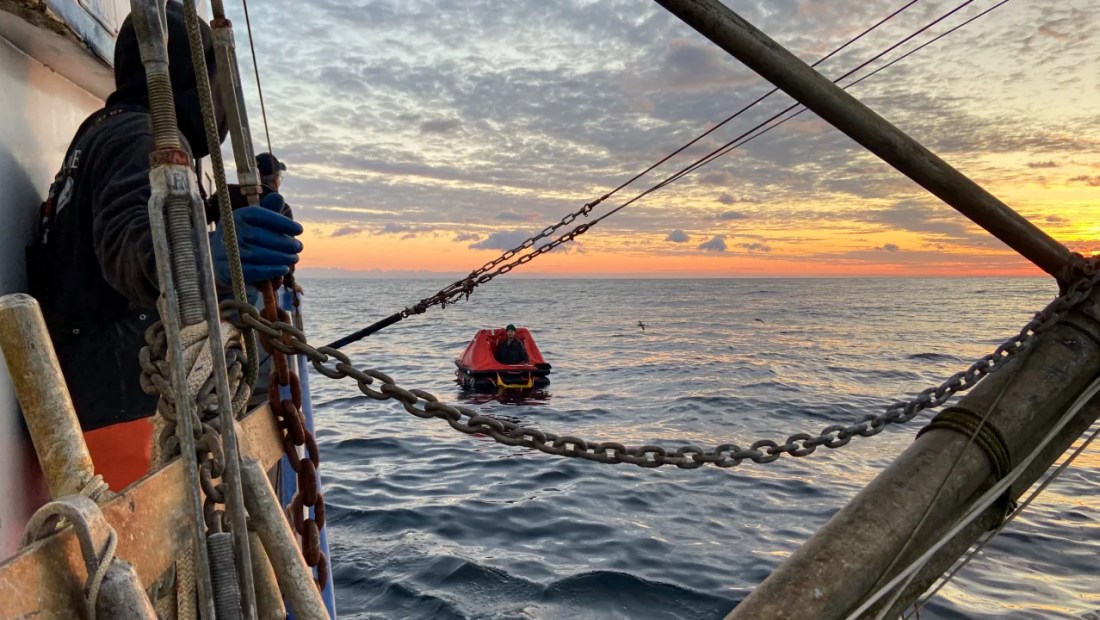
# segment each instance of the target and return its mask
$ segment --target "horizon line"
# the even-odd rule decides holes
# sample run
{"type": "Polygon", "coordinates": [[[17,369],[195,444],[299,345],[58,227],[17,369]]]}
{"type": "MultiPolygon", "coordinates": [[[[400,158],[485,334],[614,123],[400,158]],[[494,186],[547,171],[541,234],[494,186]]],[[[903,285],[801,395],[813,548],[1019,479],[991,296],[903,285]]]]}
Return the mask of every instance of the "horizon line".
{"type": "MultiPolygon", "coordinates": [[[[957,275],[929,274],[925,275],[905,274],[892,275],[888,274],[874,275],[861,274],[843,275],[830,274],[808,275],[740,274],[736,275],[677,273],[637,273],[554,274],[550,273],[533,273],[509,275],[509,280],[589,280],[593,279],[608,280],[677,280],[682,279],[705,280],[765,280],[812,279],[816,280],[839,279],[1036,279],[1052,278],[1045,274],[967,274],[957,275]]],[[[437,280],[462,280],[469,273],[447,272],[358,271],[323,270],[317,271],[303,269],[296,272],[295,277],[309,279],[437,280]]]]}

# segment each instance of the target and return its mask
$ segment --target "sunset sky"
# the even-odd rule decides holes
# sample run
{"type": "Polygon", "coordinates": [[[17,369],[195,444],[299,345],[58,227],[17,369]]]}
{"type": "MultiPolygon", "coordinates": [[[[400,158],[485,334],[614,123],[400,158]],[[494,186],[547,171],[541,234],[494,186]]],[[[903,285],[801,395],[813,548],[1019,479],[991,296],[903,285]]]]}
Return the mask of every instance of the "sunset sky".
{"type": "MultiPolygon", "coordinates": [[[[422,1],[268,0],[251,8],[273,150],[289,167],[283,190],[306,229],[302,273],[466,273],[619,184],[770,89],[770,85],[655,4],[644,0],[466,0],[442,3],[422,1]]],[[[808,112],[684,179],[633,204],[580,237],[521,268],[516,275],[794,276],[1034,274],[1038,272],[982,230],[808,112]]],[[[1014,0],[853,88],[850,92],[1074,250],[1100,252],[1100,21],[1091,0],[1048,2],[1014,0]]],[[[810,63],[904,4],[847,0],[729,0],[726,4],[810,63]]],[[[827,76],[838,76],[961,3],[923,0],[819,68],[827,76]]],[[[594,210],[602,214],[792,103],[779,93],[594,210]]],[[[855,76],[861,75],[995,4],[994,0],[976,0],[935,28],[855,76]]],[[[237,3],[229,3],[240,54],[247,64],[247,37],[237,3]]],[[[250,109],[257,150],[267,150],[258,105],[250,109]]],[[[251,103],[258,102],[250,63],[241,68],[251,103]]]]}

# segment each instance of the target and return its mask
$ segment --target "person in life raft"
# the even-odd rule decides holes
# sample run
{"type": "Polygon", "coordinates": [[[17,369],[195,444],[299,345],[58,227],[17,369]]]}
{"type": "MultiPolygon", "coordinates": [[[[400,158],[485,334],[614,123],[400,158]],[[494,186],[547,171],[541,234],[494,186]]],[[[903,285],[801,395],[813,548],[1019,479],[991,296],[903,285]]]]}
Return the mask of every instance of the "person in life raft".
{"type": "Polygon", "coordinates": [[[503,364],[523,364],[528,363],[529,359],[524,344],[516,338],[516,329],[514,325],[510,324],[506,328],[506,339],[499,344],[495,353],[496,360],[503,364]]]}

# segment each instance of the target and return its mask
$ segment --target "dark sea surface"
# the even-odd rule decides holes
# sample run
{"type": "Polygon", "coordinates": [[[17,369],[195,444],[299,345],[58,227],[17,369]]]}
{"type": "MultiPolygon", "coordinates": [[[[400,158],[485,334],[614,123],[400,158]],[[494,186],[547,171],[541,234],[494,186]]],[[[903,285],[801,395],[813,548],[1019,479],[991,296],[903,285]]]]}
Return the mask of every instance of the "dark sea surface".
{"type": "MultiPolygon", "coordinates": [[[[346,618],[720,618],[910,443],[929,415],[834,451],[762,465],[747,463],[733,469],[645,469],[553,457],[454,432],[442,421],[415,419],[393,402],[378,403],[363,397],[352,382],[312,376],[339,613],[346,618]]],[[[1013,334],[1057,293],[1046,279],[600,280],[502,279],[478,290],[469,301],[416,316],[345,349],[357,364],[386,371],[404,386],[427,389],[441,398],[557,433],[632,444],[747,444],[847,422],[942,381],[1013,334]],[[453,361],[478,329],[508,323],[529,327],[553,370],[551,386],[538,398],[516,403],[470,397],[455,385],[453,361]]],[[[1100,607],[1100,447],[1094,445],[920,613],[920,618],[1075,618],[1100,607]]],[[[306,326],[311,342],[324,343],[369,324],[437,290],[445,281],[333,280],[305,280],[306,326]]]]}

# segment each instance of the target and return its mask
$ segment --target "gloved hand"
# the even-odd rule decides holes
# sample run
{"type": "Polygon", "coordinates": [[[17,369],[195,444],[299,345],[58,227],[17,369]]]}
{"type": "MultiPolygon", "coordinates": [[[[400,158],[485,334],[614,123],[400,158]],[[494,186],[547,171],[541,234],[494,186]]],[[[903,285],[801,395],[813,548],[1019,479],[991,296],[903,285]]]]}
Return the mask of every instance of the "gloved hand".
{"type": "MultiPolygon", "coordinates": [[[[280,213],[285,203],[281,195],[273,193],[264,197],[259,206],[250,206],[237,209],[233,213],[242,266],[246,283],[254,284],[287,274],[291,266],[297,263],[303,246],[295,237],[303,232],[303,226],[280,213]]],[[[226,287],[231,285],[228,261],[223,240],[223,229],[220,223],[210,238],[211,250],[216,280],[219,285],[226,287]]]]}

